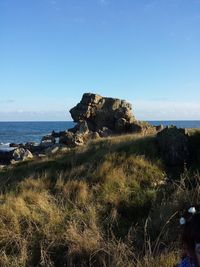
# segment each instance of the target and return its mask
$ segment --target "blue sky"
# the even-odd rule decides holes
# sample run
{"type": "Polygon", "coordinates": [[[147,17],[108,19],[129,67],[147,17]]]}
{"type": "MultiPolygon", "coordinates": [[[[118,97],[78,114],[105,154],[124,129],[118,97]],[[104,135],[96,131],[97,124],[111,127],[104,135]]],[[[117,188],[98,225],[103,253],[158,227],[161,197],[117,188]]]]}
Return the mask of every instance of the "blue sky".
{"type": "Polygon", "coordinates": [[[68,110],[78,102],[84,92],[94,92],[102,95],[126,99],[132,103],[134,113],[138,119],[147,120],[190,119],[200,119],[200,0],[41,0],[0,0],[0,121],[7,120],[70,120],[68,110]]]}

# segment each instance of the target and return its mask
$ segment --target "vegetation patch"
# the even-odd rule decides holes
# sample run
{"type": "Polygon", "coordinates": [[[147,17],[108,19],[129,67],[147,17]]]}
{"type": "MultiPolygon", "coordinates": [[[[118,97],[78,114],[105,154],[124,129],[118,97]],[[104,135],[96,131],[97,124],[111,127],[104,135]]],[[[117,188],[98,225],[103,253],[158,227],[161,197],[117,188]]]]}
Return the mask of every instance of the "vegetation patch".
{"type": "MultiPolygon", "coordinates": [[[[159,154],[154,136],[145,137],[132,135],[118,136],[89,142],[87,146],[69,151],[64,154],[58,154],[39,161],[35,160],[21,163],[3,170],[0,173],[1,192],[0,199],[0,266],[10,267],[33,266],[106,266],[113,267],[138,266],[167,267],[176,265],[180,256],[179,223],[178,225],[179,211],[199,203],[200,176],[195,168],[185,169],[177,181],[168,181],[166,170],[159,154]]],[[[190,137],[191,147],[198,154],[197,144],[199,140],[199,133],[191,133],[190,137]]],[[[197,155],[194,160],[198,160],[197,155]]]]}

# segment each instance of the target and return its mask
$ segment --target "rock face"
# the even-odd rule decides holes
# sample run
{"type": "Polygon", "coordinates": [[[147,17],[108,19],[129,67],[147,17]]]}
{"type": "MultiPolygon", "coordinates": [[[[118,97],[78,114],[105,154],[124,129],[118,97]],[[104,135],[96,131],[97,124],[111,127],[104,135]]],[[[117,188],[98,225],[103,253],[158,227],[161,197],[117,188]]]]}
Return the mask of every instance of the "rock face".
{"type": "Polygon", "coordinates": [[[113,98],[103,97],[97,94],[85,93],[82,97],[81,101],[75,107],[70,110],[71,115],[75,123],[77,123],[74,128],[67,130],[69,131],[57,133],[53,132],[53,136],[59,137],[59,143],[72,147],[75,146],[79,146],[85,144],[89,139],[93,139],[101,137],[106,137],[117,134],[128,133],[141,133],[146,134],[157,133],[156,128],[148,123],[141,122],[136,120],[132,113],[132,105],[124,100],[113,98]]]}
{"type": "Polygon", "coordinates": [[[125,129],[125,125],[122,127],[118,127],[122,120],[127,124],[130,124],[130,120],[134,118],[132,114],[132,108],[131,104],[123,100],[112,98],[103,97],[99,95],[88,93],[84,94],[80,103],[76,106],[70,110],[71,115],[74,121],[78,123],[86,121],[90,131],[96,132],[104,127],[106,127],[113,131],[120,131],[125,129]]]}
{"type": "Polygon", "coordinates": [[[187,162],[189,155],[189,150],[188,137],[187,133],[185,129],[178,129],[177,127],[173,126],[172,127],[168,127],[158,133],[157,136],[158,143],[162,156],[165,161],[167,165],[173,166],[182,165],[186,162],[187,162]]]}

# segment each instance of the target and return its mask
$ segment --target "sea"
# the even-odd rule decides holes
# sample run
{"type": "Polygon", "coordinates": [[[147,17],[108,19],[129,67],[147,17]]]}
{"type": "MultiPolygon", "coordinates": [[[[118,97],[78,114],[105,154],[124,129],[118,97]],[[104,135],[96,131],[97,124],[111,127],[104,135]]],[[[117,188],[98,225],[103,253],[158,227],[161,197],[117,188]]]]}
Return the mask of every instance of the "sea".
{"type": "MultiPolygon", "coordinates": [[[[0,122],[0,150],[8,148],[10,143],[19,143],[34,142],[39,143],[42,137],[52,132],[53,130],[57,132],[66,130],[74,126],[74,122],[70,121],[48,121],[44,122],[0,122]]],[[[156,126],[161,124],[165,126],[175,125],[179,128],[200,128],[200,121],[148,121],[152,124],[156,126]]]]}

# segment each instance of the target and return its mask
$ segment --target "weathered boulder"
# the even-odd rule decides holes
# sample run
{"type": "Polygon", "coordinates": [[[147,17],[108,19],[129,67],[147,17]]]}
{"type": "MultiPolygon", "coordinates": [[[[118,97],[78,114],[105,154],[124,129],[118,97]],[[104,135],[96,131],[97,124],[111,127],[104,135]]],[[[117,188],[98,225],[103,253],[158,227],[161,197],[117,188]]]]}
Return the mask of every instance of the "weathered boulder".
{"type": "Polygon", "coordinates": [[[27,149],[22,148],[18,148],[14,150],[12,154],[12,159],[15,161],[22,161],[30,159],[34,158],[33,157],[32,153],[27,149]]]}
{"type": "Polygon", "coordinates": [[[82,134],[87,134],[91,132],[97,132],[101,137],[105,137],[114,134],[129,133],[133,133],[152,134],[157,132],[155,127],[147,123],[141,122],[136,120],[132,113],[132,105],[124,100],[113,98],[103,97],[96,94],[87,93],[83,95],[80,103],[70,110],[71,115],[73,119],[77,124],[75,127],[69,130],[70,132],[82,134]]]}
{"type": "Polygon", "coordinates": [[[161,131],[157,134],[157,139],[158,143],[161,153],[162,156],[167,165],[173,166],[182,165],[186,162],[187,162],[189,155],[189,148],[187,131],[184,129],[179,129],[174,126],[170,126],[172,127],[168,127],[161,131]]]}
{"type": "Polygon", "coordinates": [[[35,142],[28,142],[24,145],[22,145],[19,147],[26,149],[28,149],[32,154],[37,155],[39,154],[48,147],[49,147],[49,143],[48,142],[48,146],[47,146],[44,144],[39,144],[35,142]]]}
{"type": "Polygon", "coordinates": [[[90,132],[88,135],[88,139],[94,139],[92,140],[96,139],[99,139],[100,137],[99,133],[97,132],[90,132]]]}
{"type": "Polygon", "coordinates": [[[74,133],[69,131],[70,132],[66,132],[64,136],[63,134],[59,139],[59,144],[61,144],[66,145],[70,147],[81,146],[85,144],[86,142],[87,137],[88,139],[88,135],[81,134],[77,132],[78,133],[74,133]]]}
{"type": "Polygon", "coordinates": [[[59,137],[63,135],[68,131],[64,131],[56,132],[53,130],[51,134],[52,137],[56,139],[57,138],[61,138],[59,137]]]}
{"type": "Polygon", "coordinates": [[[86,121],[81,121],[76,124],[74,128],[68,130],[74,133],[76,133],[86,135],[89,133],[89,129],[88,124],[86,121]]]}
{"type": "Polygon", "coordinates": [[[110,129],[106,127],[102,127],[102,128],[103,129],[99,130],[98,131],[99,136],[103,138],[113,135],[112,129],[111,131],[110,129]]]}
{"type": "Polygon", "coordinates": [[[78,134],[78,133],[74,135],[74,145],[77,146],[81,146],[85,144],[86,140],[87,139],[85,139],[83,134],[78,134]]]}
{"type": "MultiPolygon", "coordinates": [[[[56,138],[59,138],[59,144],[70,147],[80,146],[86,143],[91,139],[96,139],[100,137],[106,137],[117,134],[135,133],[146,134],[153,134],[157,132],[156,128],[148,123],[141,122],[136,120],[132,113],[132,105],[126,101],[115,98],[103,97],[99,95],[90,93],[84,93],[81,100],[75,107],[70,110],[71,115],[76,125],[72,128],[65,131],[58,132],[52,131],[52,133],[43,137],[40,144],[37,148],[31,145],[30,151],[35,151],[35,154],[44,153],[47,148],[50,147],[49,152],[57,142],[56,138]]],[[[160,128],[157,129],[161,130],[160,128]]]]}
{"type": "Polygon", "coordinates": [[[24,146],[26,147],[30,147],[35,146],[33,147],[38,146],[38,143],[36,142],[27,142],[27,144],[26,142],[24,146]]]}
{"type": "Polygon", "coordinates": [[[50,135],[45,135],[47,136],[43,136],[41,141],[41,145],[47,146],[52,145],[56,143],[56,140],[54,136],[50,135]]]}
{"type": "Polygon", "coordinates": [[[103,97],[99,95],[88,93],[84,94],[80,103],[76,106],[70,110],[71,115],[75,123],[76,122],[81,122],[86,121],[88,126],[89,130],[94,132],[106,127],[115,132],[116,121],[122,118],[128,121],[133,117],[132,112],[132,105],[124,100],[113,98],[103,97]]]}
{"type": "Polygon", "coordinates": [[[59,139],[59,143],[62,144],[69,146],[73,146],[74,144],[74,135],[76,135],[72,132],[68,131],[69,132],[66,132],[62,135],[61,135],[59,139]]]}
{"type": "Polygon", "coordinates": [[[156,127],[152,126],[150,123],[142,121],[135,121],[130,124],[130,132],[135,133],[144,134],[142,135],[155,134],[157,132],[156,127]]]}
{"type": "Polygon", "coordinates": [[[49,156],[55,154],[59,152],[60,146],[59,145],[56,145],[48,147],[45,151],[45,154],[49,156]]]}

